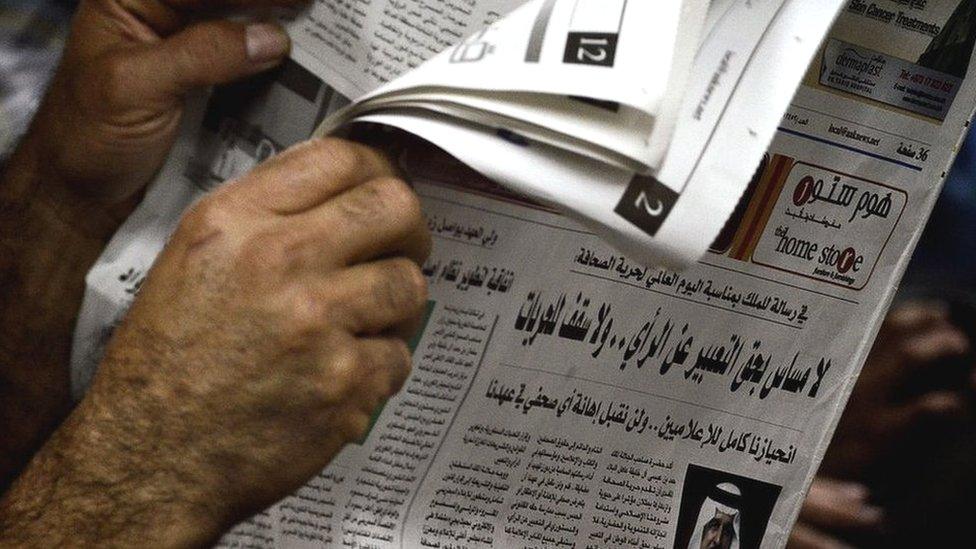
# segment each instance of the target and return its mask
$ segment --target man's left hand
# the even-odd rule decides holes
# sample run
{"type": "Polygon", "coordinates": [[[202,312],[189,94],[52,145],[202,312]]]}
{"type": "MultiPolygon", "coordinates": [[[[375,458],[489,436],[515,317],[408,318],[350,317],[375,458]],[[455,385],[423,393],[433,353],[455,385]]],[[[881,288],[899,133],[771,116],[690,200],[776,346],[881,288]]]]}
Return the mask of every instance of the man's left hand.
{"type": "Polygon", "coordinates": [[[114,212],[120,218],[163,163],[177,134],[186,94],[195,89],[229,82],[273,68],[289,54],[290,40],[279,26],[269,23],[243,23],[213,19],[187,23],[204,10],[226,7],[250,7],[299,4],[298,0],[85,0],[80,3],[62,62],[22,149],[26,149],[44,184],[39,190],[52,204],[81,203],[89,207],[77,216],[114,212]]]}

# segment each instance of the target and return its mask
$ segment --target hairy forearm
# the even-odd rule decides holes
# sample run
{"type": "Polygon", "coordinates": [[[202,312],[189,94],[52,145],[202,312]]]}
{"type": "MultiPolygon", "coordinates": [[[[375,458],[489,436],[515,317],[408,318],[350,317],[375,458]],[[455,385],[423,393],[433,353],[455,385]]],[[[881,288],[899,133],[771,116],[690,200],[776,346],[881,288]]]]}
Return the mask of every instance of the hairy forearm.
{"type": "Polygon", "coordinates": [[[45,160],[35,153],[29,136],[8,163],[0,177],[0,433],[0,494],[4,490],[70,410],[68,361],[73,328],[84,290],[84,276],[101,251],[107,238],[118,223],[118,218],[101,214],[65,192],[62,187],[45,176],[45,160]]]}
{"type": "Polygon", "coordinates": [[[204,497],[201,478],[190,478],[169,461],[186,458],[170,448],[148,447],[146,441],[132,436],[132,418],[119,416],[92,398],[86,398],[58,429],[0,501],[0,547],[114,546],[185,547],[211,545],[227,526],[228,512],[212,497],[204,497]],[[156,452],[163,453],[166,457],[145,459],[156,452]]]}
{"type": "MultiPolygon", "coordinates": [[[[44,175],[44,167],[27,142],[20,148],[0,178],[0,547],[113,546],[191,546],[212,543],[230,519],[209,509],[210,501],[198,495],[200,480],[180,477],[180,468],[162,459],[145,459],[160,452],[177,461],[187,456],[131,435],[132,427],[139,420],[120,416],[119,407],[105,406],[104,397],[89,395],[72,411],[69,388],[69,357],[74,326],[84,291],[84,276],[131,207],[131,203],[105,208],[63,190],[44,175]]],[[[114,404],[125,400],[122,410],[136,408],[135,395],[125,391],[112,395],[114,404]]]]}

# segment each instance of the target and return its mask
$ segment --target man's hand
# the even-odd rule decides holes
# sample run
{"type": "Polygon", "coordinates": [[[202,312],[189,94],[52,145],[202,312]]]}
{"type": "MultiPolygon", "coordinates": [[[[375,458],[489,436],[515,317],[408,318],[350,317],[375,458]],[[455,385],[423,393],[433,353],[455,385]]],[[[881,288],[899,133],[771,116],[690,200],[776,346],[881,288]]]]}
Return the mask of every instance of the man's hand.
{"type": "Polygon", "coordinates": [[[56,184],[70,197],[87,199],[95,207],[113,207],[127,202],[143,188],[163,162],[173,142],[181,118],[184,96],[194,89],[233,81],[272,68],[285,58],[291,45],[287,36],[277,25],[262,23],[247,24],[220,20],[202,20],[188,25],[196,10],[233,6],[246,7],[297,4],[299,0],[83,0],[79,6],[62,62],[27,140],[49,186],[56,184]]]}
{"type": "Polygon", "coordinates": [[[415,196],[406,184],[394,178],[386,161],[368,148],[330,139],[298,146],[203,199],[189,212],[150,273],[128,317],[116,333],[88,395],[18,480],[0,509],[0,541],[28,540],[37,545],[57,546],[66,541],[83,545],[182,545],[210,543],[228,527],[293,491],[324,467],[345,443],[361,438],[376,407],[400,388],[411,366],[405,340],[426,302],[426,283],[420,269],[431,243],[415,196]]]}
{"type": "Polygon", "coordinates": [[[251,7],[296,4],[298,0],[83,0],[79,5],[61,65],[27,135],[0,173],[0,434],[0,493],[69,411],[68,368],[71,336],[84,290],[84,276],[103,249],[106,242],[135,205],[143,188],[159,169],[172,144],[181,117],[184,95],[194,88],[221,83],[265,70],[279,63],[289,51],[288,39],[277,26],[201,19],[202,12],[224,7],[251,7]]]}
{"type": "Polygon", "coordinates": [[[859,479],[888,450],[895,446],[914,429],[929,421],[950,419],[963,413],[963,394],[971,386],[972,366],[964,359],[971,345],[965,334],[951,323],[948,307],[933,303],[908,303],[894,308],[886,318],[849,401],[821,467],[821,472],[838,478],[859,479]]]}
{"type": "Polygon", "coordinates": [[[869,490],[860,484],[838,481],[818,476],[814,481],[805,501],[798,521],[791,532],[787,549],[842,549],[852,547],[843,540],[878,533],[882,527],[884,518],[883,510],[868,503],[869,490]]]}
{"type": "Polygon", "coordinates": [[[965,334],[951,323],[948,308],[935,303],[907,303],[894,308],[886,319],[860,376],[820,469],[821,474],[849,480],[844,482],[818,475],[811,487],[790,538],[789,549],[832,549],[866,544],[873,546],[881,539],[883,514],[880,508],[868,503],[868,489],[855,481],[864,482],[882,457],[915,429],[937,420],[946,420],[962,411],[965,391],[970,383],[973,368],[963,359],[971,346],[965,334]]]}

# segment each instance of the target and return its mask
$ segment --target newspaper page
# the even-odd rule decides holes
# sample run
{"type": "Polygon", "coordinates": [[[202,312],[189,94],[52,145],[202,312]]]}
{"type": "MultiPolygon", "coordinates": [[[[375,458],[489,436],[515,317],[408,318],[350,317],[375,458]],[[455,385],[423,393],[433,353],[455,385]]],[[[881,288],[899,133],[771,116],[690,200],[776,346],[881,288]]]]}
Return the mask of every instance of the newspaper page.
{"type": "Polygon", "coordinates": [[[527,0],[315,0],[311,9],[293,18],[288,28],[294,42],[293,57],[328,82],[344,96],[355,99],[392,80],[480,29],[502,18],[527,0]]]}
{"type": "Polygon", "coordinates": [[[659,164],[669,138],[667,118],[675,118],[694,57],[699,48],[707,5],[693,0],[665,0],[657,2],[626,2],[622,0],[531,0],[512,13],[359,100],[344,114],[325,121],[323,134],[360,113],[402,108],[430,111],[481,124],[493,133],[499,126],[526,138],[560,147],[636,171],[645,171],[659,164]],[[654,20],[658,32],[646,32],[649,20],[654,20]]]}
{"type": "MultiPolygon", "coordinates": [[[[412,344],[415,368],[403,391],[385,405],[366,439],[345,449],[324,471],[296,493],[236,528],[220,542],[225,547],[613,547],[697,549],[717,540],[718,547],[771,548],[784,546],[805,494],[976,105],[971,62],[976,31],[974,1],[850,0],[820,49],[751,182],[710,252],[688,270],[653,269],[620,254],[586,227],[464,171],[436,152],[404,153],[399,162],[415,181],[436,246],[424,269],[432,290],[423,329],[412,344]]],[[[303,137],[345,101],[309,68],[293,63],[264,79],[217,92],[190,108],[182,137],[159,180],[92,270],[76,341],[73,384],[80,396],[101,351],[90,342],[107,339],[184,208],[200,195],[303,137]]]]}
{"type": "Polygon", "coordinates": [[[318,133],[328,133],[350,120],[366,119],[398,127],[431,141],[493,180],[567,214],[616,246],[619,251],[645,264],[684,268],[699,258],[718,234],[745,189],[817,47],[841,5],[841,0],[718,3],[709,6],[714,16],[703,39],[700,33],[707,4],[678,0],[651,3],[595,0],[534,0],[411,72],[384,86],[324,122],[318,133]],[[648,33],[647,21],[654,21],[662,27],[648,33]],[[612,33],[578,31],[611,27],[612,33]]]}

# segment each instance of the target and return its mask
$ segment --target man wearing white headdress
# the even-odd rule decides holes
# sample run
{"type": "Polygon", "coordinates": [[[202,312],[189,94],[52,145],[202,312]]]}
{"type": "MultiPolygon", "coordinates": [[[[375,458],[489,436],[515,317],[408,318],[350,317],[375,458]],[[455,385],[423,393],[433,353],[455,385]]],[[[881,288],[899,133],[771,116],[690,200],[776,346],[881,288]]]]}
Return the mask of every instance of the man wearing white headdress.
{"type": "Polygon", "coordinates": [[[727,482],[719,484],[710,491],[703,502],[688,546],[689,549],[739,549],[741,518],[741,491],[736,485],[727,482]]]}

